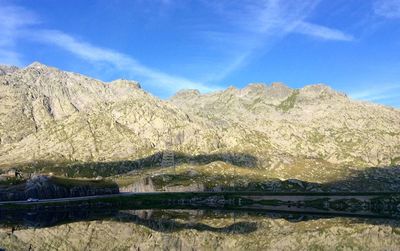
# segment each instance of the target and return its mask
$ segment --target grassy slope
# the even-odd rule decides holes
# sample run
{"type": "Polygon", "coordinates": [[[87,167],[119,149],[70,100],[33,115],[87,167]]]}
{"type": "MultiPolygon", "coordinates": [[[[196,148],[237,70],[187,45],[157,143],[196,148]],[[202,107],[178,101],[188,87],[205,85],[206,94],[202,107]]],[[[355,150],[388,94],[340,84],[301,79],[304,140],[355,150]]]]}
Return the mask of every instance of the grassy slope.
{"type": "Polygon", "coordinates": [[[105,188],[109,187],[111,188],[116,186],[116,184],[110,180],[101,180],[81,179],[74,179],[54,176],[49,179],[55,184],[63,187],[67,187],[69,188],[73,187],[82,186],[94,188],[105,188]]]}

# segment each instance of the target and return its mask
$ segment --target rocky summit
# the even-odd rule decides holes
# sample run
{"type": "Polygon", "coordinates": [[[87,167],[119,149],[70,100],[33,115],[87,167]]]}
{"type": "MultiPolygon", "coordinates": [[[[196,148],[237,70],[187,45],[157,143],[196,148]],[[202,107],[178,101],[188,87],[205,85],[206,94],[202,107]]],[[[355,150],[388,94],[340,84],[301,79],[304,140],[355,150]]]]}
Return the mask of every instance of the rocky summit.
{"type": "MultiPolygon", "coordinates": [[[[0,201],[4,207],[7,200],[25,200],[20,204],[34,209],[14,210],[15,202],[10,203],[11,210],[2,209],[0,220],[0,249],[13,250],[351,250],[397,250],[399,245],[398,194],[400,187],[400,110],[367,102],[355,101],[323,84],[310,85],[299,89],[290,88],[282,83],[253,83],[240,90],[232,86],[225,90],[204,94],[196,90],[181,90],[168,100],[161,100],[144,91],[138,82],[120,79],[107,83],[74,73],[63,71],[36,62],[24,68],[0,66],[0,201]],[[131,194],[80,202],[77,208],[66,206],[75,204],[69,199],[63,204],[45,203],[42,199],[65,197],[112,194],[120,192],[155,192],[175,192],[214,191],[235,197],[238,193],[255,192],[304,192],[312,194],[316,192],[393,192],[393,197],[383,197],[382,203],[372,198],[370,204],[357,196],[346,204],[341,196],[336,200],[319,197],[306,201],[257,200],[250,211],[219,211],[235,201],[214,193],[206,201],[212,210],[153,209],[141,210],[124,206],[123,201],[143,206],[136,196],[142,196],[154,207],[157,196],[164,199],[165,194],[131,194]],[[348,216],[369,212],[394,212],[389,219],[361,218],[347,218],[326,214],[331,209],[348,211],[348,216]],[[325,210],[320,215],[289,213],[296,204],[302,211],[304,206],[325,210]],[[281,210],[290,210],[281,214],[268,212],[268,208],[275,206],[281,210]],[[265,205],[266,212],[261,212],[258,205],[265,205]],[[117,197],[117,204],[110,204],[117,197]]],[[[168,197],[168,206],[190,204],[194,207],[200,193],[191,193],[192,198],[175,202],[168,197]]],[[[237,202],[249,205],[253,197],[245,196],[237,202]]]]}
{"type": "Polygon", "coordinates": [[[36,62],[24,68],[0,66],[0,165],[4,170],[15,166],[27,167],[48,163],[109,163],[120,161],[150,160],[139,161],[138,165],[160,165],[162,153],[171,141],[173,150],[194,164],[202,161],[197,155],[235,164],[239,162],[276,176],[294,177],[317,181],[327,175],[327,170],[354,169],[400,165],[400,110],[385,106],[366,102],[356,101],[324,84],[309,85],[299,89],[293,89],[281,83],[264,84],[260,83],[250,84],[241,90],[231,87],[226,90],[203,94],[196,90],[182,90],[168,100],[161,100],[144,91],[136,81],[118,80],[107,83],[74,73],[62,71],[36,62]]]}

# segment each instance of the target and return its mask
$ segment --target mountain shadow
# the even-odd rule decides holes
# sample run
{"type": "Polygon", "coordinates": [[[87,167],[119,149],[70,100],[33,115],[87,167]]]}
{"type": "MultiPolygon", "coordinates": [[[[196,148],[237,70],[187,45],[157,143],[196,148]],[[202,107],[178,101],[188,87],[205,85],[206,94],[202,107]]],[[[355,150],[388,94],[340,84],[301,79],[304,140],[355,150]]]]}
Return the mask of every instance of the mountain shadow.
{"type": "MultiPolygon", "coordinates": [[[[70,177],[84,177],[91,178],[99,176],[106,177],[130,172],[136,170],[140,170],[155,167],[161,167],[163,152],[158,152],[146,157],[133,160],[127,160],[104,162],[66,162],[58,161],[50,162],[40,161],[17,166],[17,168],[21,170],[25,173],[33,172],[42,173],[52,173],[59,175],[70,177]]],[[[203,165],[218,161],[222,161],[237,166],[249,168],[257,168],[258,158],[250,154],[232,152],[209,154],[190,155],[179,152],[174,152],[174,164],[177,165],[185,164],[198,165],[203,165]]],[[[164,168],[172,167],[171,163],[163,163],[164,168]]]]}
{"type": "Polygon", "coordinates": [[[368,167],[358,170],[350,170],[347,177],[330,182],[320,184],[322,187],[328,190],[347,191],[370,192],[400,192],[400,166],[387,166],[383,167],[368,167]]]}

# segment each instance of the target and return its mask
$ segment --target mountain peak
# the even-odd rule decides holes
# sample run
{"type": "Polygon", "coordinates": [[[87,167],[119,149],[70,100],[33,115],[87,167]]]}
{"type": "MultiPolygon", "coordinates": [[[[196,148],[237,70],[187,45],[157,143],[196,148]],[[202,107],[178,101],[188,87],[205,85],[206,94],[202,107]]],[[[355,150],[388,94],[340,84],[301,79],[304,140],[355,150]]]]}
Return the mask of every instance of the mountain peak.
{"type": "Polygon", "coordinates": [[[34,62],[27,66],[26,68],[38,68],[42,69],[45,68],[49,68],[48,66],[37,61],[34,61],[34,62]]]}
{"type": "Polygon", "coordinates": [[[19,69],[18,67],[9,65],[1,65],[0,63],[0,76],[3,75],[9,74],[14,72],[19,69]]]}
{"type": "Polygon", "coordinates": [[[114,86],[120,87],[127,88],[141,89],[141,86],[139,82],[131,80],[121,79],[117,79],[108,83],[114,86]]]}
{"type": "Polygon", "coordinates": [[[333,89],[329,86],[327,84],[321,83],[316,84],[308,85],[300,89],[300,92],[306,94],[313,96],[317,95],[318,96],[322,95],[324,96],[328,95],[329,96],[341,96],[346,97],[346,95],[333,89]]]}
{"type": "Polygon", "coordinates": [[[251,98],[256,99],[261,97],[269,102],[271,102],[274,104],[279,102],[289,96],[293,91],[292,89],[282,83],[279,83],[275,82],[270,85],[269,85],[262,83],[253,83],[249,84],[239,92],[241,96],[246,96],[247,98],[251,98]]]}
{"type": "Polygon", "coordinates": [[[0,121],[8,121],[0,124],[0,150],[8,154],[0,154],[0,166],[48,160],[89,162],[117,161],[135,158],[144,158],[165,148],[165,142],[179,138],[179,150],[186,154],[219,153],[236,153],[231,155],[220,155],[224,158],[237,155],[238,150],[253,155],[260,168],[270,168],[274,170],[283,163],[318,159],[340,166],[358,165],[363,166],[390,165],[400,154],[400,149],[394,149],[400,143],[400,112],[345,99],[325,84],[312,85],[299,89],[292,89],[281,83],[264,84],[255,83],[239,90],[234,87],[203,95],[197,90],[180,90],[168,103],[139,90],[137,82],[121,79],[106,83],[78,74],[63,71],[35,62],[28,67],[0,77],[0,121]],[[353,148],[352,155],[344,154],[353,148]]]}
{"type": "Polygon", "coordinates": [[[317,91],[334,91],[331,87],[324,83],[316,83],[318,84],[313,84],[304,86],[304,88],[302,89],[307,89],[317,91]]]}
{"type": "Polygon", "coordinates": [[[262,83],[250,83],[245,87],[244,86],[243,91],[244,89],[255,90],[260,90],[260,89],[262,90],[266,88],[266,84],[262,83]]]}
{"type": "Polygon", "coordinates": [[[271,87],[274,88],[281,88],[288,89],[289,87],[282,82],[273,82],[272,84],[271,82],[271,87]]]}
{"type": "Polygon", "coordinates": [[[199,90],[195,89],[182,89],[184,90],[180,90],[174,95],[173,95],[171,99],[189,98],[195,96],[199,96],[201,94],[199,90]]]}
{"type": "Polygon", "coordinates": [[[238,91],[238,88],[234,86],[230,85],[232,86],[230,86],[225,90],[228,91],[234,91],[234,92],[238,91]]]}
{"type": "Polygon", "coordinates": [[[264,83],[251,83],[249,84],[241,90],[248,91],[267,91],[268,89],[283,90],[288,90],[292,89],[288,87],[288,86],[281,82],[274,82],[269,85],[268,85],[264,83]]]}

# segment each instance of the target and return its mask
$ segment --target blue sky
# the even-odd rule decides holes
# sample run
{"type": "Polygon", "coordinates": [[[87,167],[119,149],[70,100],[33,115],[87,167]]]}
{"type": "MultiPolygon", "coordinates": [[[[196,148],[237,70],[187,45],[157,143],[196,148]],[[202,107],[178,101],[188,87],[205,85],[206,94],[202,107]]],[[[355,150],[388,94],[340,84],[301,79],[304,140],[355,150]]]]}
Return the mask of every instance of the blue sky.
{"type": "Polygon", "coordinates": [[[252,82],[283,82],[291,87],[298,88],[308,84],[325,83],[340,91],[345,92],[354,98],[368,100],[400,108],[400,0],[256,0],[252,1],[240,0],[199,1],[181,0],[81,1],[27,0],[20,1],[0,0],[0,63],[24,66],[36,61],[66,70],[80,73],[105,81],[121,78],[138,80],[144,89],[162,98],[169,97],[179,89],[192,88],[207,92],[225,88],[232,85],[241,88],[252,82]]]}

